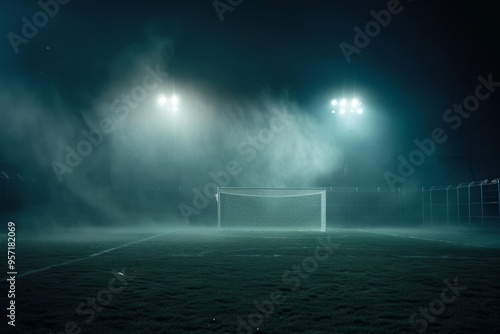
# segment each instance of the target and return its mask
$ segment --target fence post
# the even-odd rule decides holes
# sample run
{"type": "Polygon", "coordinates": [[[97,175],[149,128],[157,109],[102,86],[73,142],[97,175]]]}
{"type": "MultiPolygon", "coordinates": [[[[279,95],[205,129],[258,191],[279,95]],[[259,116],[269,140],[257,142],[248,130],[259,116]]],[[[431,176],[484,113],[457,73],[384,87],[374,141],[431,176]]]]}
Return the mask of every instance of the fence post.
{"type": "Polygon", "coordinates": [[[446,189],[446,200],[447,216],[447,225],[449,228],[449,198],[448,191],[451,186],[450,184],[446,189]]]}
{"type": "MultiPolygon", "coordinates": [[[[422,196],[422,225],[424,228],[425,224],[425,211],[424,194],[424,188],[423,186],[421,190],[422,196]]],[[[500,206],[499,207],[500,209],[500,206]]]]}
{"type": "Polygon", "coordinates": [[[471,227],[471,206],[470,189],[470,185],[473,183],[469,184],[468,185],[468,205],[469,211],[468,209],[469,213],[469,227],[471,227]]]}
{"type": "Polygon", "coordinates": [[[482,181],[480,185],[481,197],[481,212],[482,226],[483,231],[484,229],[484,213],[483,190],[483,183],[482,181]]]}

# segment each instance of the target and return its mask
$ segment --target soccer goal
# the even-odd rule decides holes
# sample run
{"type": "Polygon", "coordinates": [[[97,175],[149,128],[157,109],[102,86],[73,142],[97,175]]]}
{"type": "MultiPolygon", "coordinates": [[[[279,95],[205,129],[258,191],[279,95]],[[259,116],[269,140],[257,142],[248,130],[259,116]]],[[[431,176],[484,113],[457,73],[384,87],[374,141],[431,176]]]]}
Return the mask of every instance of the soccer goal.
{"type": "Polygon", "coordinates": [[[277,230],[300,231],[326,231],[326,189],[296,188],[250,188],[218,187],[217,193],[218,225],[219,229],[252,230],[277,230]]]}

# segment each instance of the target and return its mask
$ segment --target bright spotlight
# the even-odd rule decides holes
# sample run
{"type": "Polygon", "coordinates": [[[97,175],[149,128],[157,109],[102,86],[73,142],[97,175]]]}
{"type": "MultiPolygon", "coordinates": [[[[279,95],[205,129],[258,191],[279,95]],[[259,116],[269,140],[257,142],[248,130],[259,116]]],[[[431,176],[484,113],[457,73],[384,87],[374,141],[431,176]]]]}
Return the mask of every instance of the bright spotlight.
{"type": "Polygon", "coordinates": [[[164,106],[167,102],[167,98],[163,95],[161,95],[159,96],[157,101],[160,106],[164,106]]]}
{"type": "Polygon", "coordinates": [[[348,99],[344,98],[331,100],[331,105],[335,107],[331,109],[331,114],[340,114],[340,116],[345,116],[350,121],[354,115],[364,113],[363,104],[358,97],[354,97],[348,99]]]}
{"type": "Polygon", "coordinates": [[[162,111],[163,110],[170,112],[176,113],[179,109],[180,100],[178,96],[174,95],[168,98],[164,95],[160,95],[157,101],[158,105],[162,107],[162,111]]]}

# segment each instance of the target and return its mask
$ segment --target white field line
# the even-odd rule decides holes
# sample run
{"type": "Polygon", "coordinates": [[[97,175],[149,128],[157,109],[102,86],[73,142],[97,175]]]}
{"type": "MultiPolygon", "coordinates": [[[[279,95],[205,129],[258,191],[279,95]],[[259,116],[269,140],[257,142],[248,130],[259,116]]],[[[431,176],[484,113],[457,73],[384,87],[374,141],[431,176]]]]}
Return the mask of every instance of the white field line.
{"type": "MultiPolygon", "coordinates": [[[[251,239],[249,238],[264,239],[317,239],[318,237],[322,237],[326,234],[322,234],[317,236],[312,237],[300,236],[295,237],[293,236],[253,236],[247,235],[249,236],[241,235],[231,235],[227,234],[229,235],[224,235],[224,237],[237,238],[246,238],[251,239]]],[[[334,236],[337,237],[339,236],[334,236]]]]}
{"type": "Polygon", "coordinates": [[[178,230],[167,232],[136,241],[123,245],[106,250],[86,256],[81,258],[63,262],[58,264],[51,265],[44,268],[36,269],[28,271],[17,276],[18,277],[25,277],[32,274],[49,270],[53,268],[62,266],[94,257],[123,248],[131,245],[140,243],[154,238],[173,233],[178,230]]]}
{"type": "Polygon", "coordinates": [[[487,248],[494,249],[495,247],[488,246],[484,245],[467,243],[454,241],[445,240],[422,237],[411,236],[401,235],[390,233],[378,232],[362,230],[358,229],[357,231],[366,233],[370,233],[389,236],[414,239],[429,241],[445,243],[450,244],[454,244],[470,246],[487,248]]]}

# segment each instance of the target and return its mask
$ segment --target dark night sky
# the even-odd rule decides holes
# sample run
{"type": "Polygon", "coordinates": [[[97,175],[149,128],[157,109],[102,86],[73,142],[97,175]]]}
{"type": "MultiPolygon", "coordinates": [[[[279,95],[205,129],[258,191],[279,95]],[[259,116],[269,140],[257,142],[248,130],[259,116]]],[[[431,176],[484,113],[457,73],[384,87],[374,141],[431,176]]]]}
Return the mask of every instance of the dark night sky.
{"type": "MultiPolygon", "coordinates": [[[[442,116],[445,110],[474,92],[479,75],[487,76],[490,72],[500,82],[498,37],[500,16],[496,0],[470,2],[442,1],[438,4],[420,1],[401,1],[403,9],[360,54],[354,54],[348,65],[338,45],[342,42],[353,43],[355,26],[363,27],[372,18],[369,11],[386,9],[388,1],[266,0],[245,0],[231,12],[226,12],[222,23],[211,1],[159,1],[155,0],[99,1],[72,0],[61,8],[28,44],[19,46],[19,54],[15,53],[6,36],[9,32],[20,33],[23,15],[30,18],[40,9],[35,0],[7,1],[0,3],[0,26],[5,36],[0,48],[2,85],[1,92],[2,107],[0,125],[1,153],[0,170],[23,173],[57,183],[50,162],[61,157],[62,146],[76,142],[81,128],[99,114],[96,106],[109,103],[122,92],[130,90],[142,76],[144,66],[159,64],[175,78],[176,89],[200,98],[197,105],[210,105],[215,110],[224,105],[257,103],[264,93],[275,98],[285,95],[304,114],[320,123],[331,123],[333,132],[337,131],[329,109],[329,101],[335,96],[355,90],[363,99],[366,110],[365,120],[354,142],[344,143],[334,134],[336,143],[348,151],[356,151],[352,158],[358,185],[385,185],[383,170],[397,170],[398,155],[408,156],[415,147],[413,140],[429,137],[431,129],[443,126],[442,116]]],[[[412,177],[411,184],[459,183],[466,180],[498,177],[498,105],[500,97],[500,91],[481,104],[481,108],[456,131],[448,130],[449,138],[412,177]]],[[[84,168],[108,171],[118,146],[109,144],[103,148],[106,158],[93,158],[94,164],[84,168]]],[[[194,168],[200,165],[192,158],[185,158],[184,183],[196,183],[194,174],[204,174],[212,167],[194,168]]],[[[331,175],[320,175],[323,185],[343,184],[333,170],[331,175]]],[[[230,107],[210,115],[225,120],[232,112],[230,107]]],[[[224,156],[225,147],[213,136],[215,151],[224,156]]],[[[228,121],[213,127],[212,131],[219,133],[232,124],[228,121]]],[[[185,106],[189,106],[192,117],[198,117],[191,99],[185,106]]],[[[203,140],[210,139],[210,131],[205,129],[203,140]]],[[[184,147],[187,156],[191,146],[184,147]]],[[[133,130],[126,133],[133,137],[133,130]]]]}

